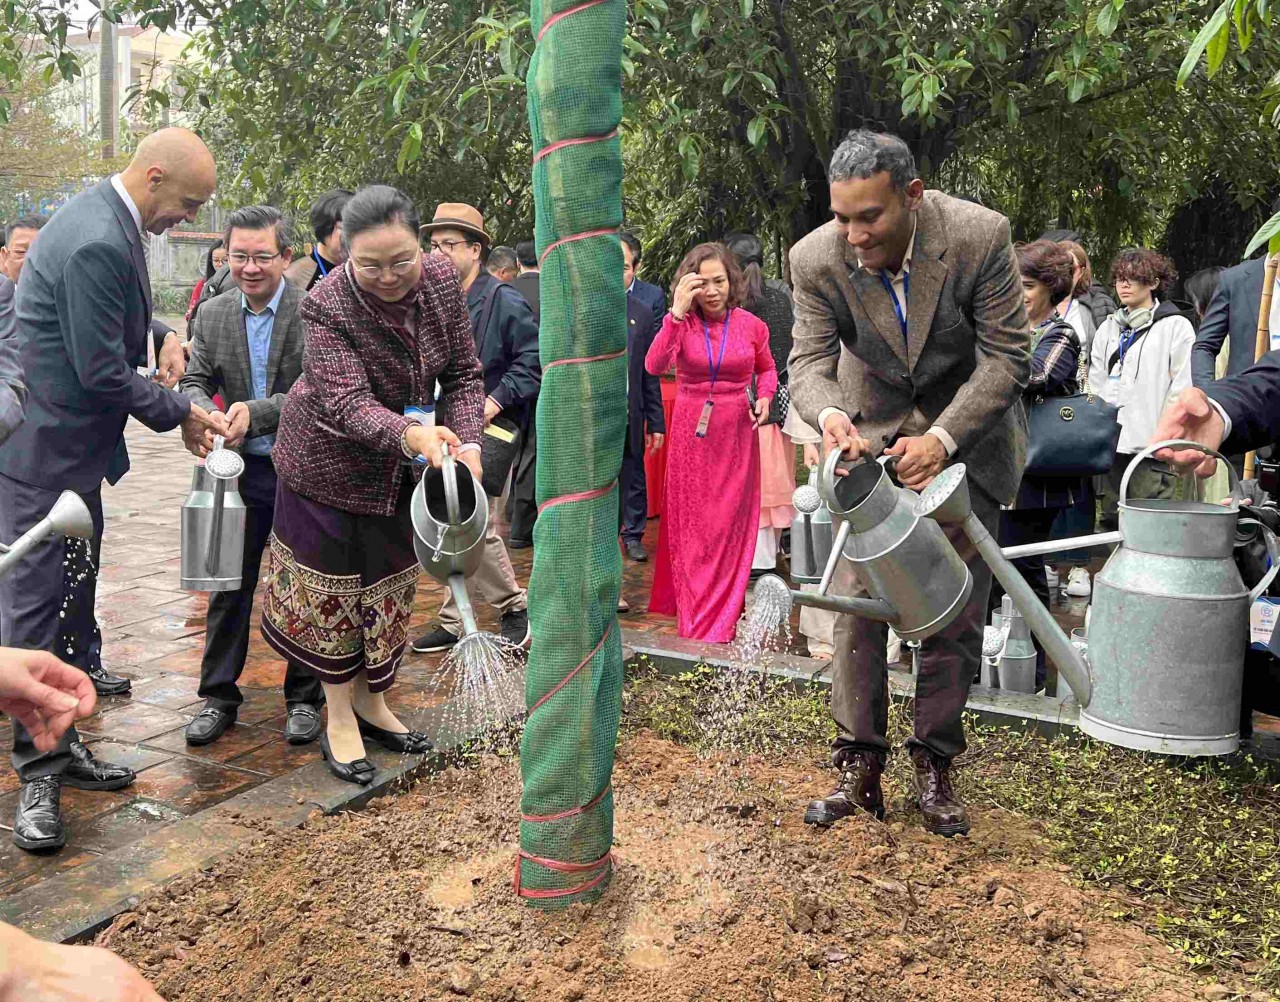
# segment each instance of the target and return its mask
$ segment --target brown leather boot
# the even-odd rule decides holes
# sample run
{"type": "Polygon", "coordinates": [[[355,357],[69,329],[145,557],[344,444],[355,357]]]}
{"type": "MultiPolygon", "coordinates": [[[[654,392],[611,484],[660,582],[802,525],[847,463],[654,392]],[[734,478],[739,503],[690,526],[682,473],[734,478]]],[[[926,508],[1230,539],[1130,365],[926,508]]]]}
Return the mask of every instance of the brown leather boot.
{"type": "Polygon", "coordinates": [[[871,813],[879,820],[883,820],[885,812],[881,781],[886,759],[885,755],[867,751],[855,751],[846,754],[836,789],[824,799],[811,801],[804,815],[805,824],[828,825],[851,815],[860,808],[871,813]]]}
{"type": "Polygon", "coordinates": [[[929,832],[949,837],[958,834],[967,834],[970,828],[965,807],[955,797],[950,778],[950,761],[936,756],[925,747],[912,745],[908,750],[914,766],[915,788],[925,828],[929,832]]]}

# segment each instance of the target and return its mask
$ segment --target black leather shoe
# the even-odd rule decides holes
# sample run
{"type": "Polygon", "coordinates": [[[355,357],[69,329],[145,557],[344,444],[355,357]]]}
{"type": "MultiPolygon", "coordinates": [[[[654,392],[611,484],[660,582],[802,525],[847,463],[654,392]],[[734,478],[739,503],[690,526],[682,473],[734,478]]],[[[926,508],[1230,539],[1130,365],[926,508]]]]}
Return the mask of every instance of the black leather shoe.
{"type": "Polygon", "coordinates": [[[366,758],[361,758],[349,763],[344,763],[336,761],[331,750],[327,736],[323,734],[318,738],[323,757],[330,771],[339,779],[360,785],[369,785],[374,778],[376,767],[366,758]]]}
{"type": "Polygon", "coordinates": [[[530,642],[531,634],[527,610],[517,610],[506,614],[501,617],[499,631],[502,638],[519,648],[527,648],[530,642]]]}
{"type": "Polygon", "coordinates": [[[508,545],[509,549],[518,550],[529,548],[533,546],[532,540],[526,539],[513,538],[509,540],[508,545]]]}
{"type": "Polygon", "coordinates": [[[633,540],[625,542],[625,549],[627,557],[635,562],[646,562],[648,558],[647,552],[640,541],[633,540]]]}
{"type": "Polygon", "coordinates": [[[190,746],[204,746],[212,743],[222,736],[236,722],[236,713],[207,705],[187,726],[184,733],[186,744],[190,746]]]}
{"type": "Polygon", "coordinates": [[[131,691],[131,679],[112,675],[102,668],[87,673],[93,681],[96,693],[100,696],[109,696],[126,694],[131,691]]]}
{"type": "Polygon", "coordinates": [[[322,728],[321,714],[318,708],[309,704],[300,703],[288,705],[285,730],[286,741],[292,745],[302,745],[312,742],[320,735],[322,728]]]}
{"type": "Polygon", "coordinates": [[[969,832],[970,826],[965,806],[956,799],[951,783],[950,762],[935,755],[922,746],[912,746],[909,751],[914,767],[915,788],[925,828],[929,832],[948,837],[969,832]]]}
{"type": "Polygon", "coordinates": [[[60,795],[61,785],[57,775],[38,778],[23,784],[16,812],[13,833],[14,844],[20,848],[31,851],[59,849],[65,845],[66,833],[60,810],[60,795]]]}
{"type": "Polygon", "coordinates": [[[372,740],[387,750],[402,754],[421,754],[431,751],[434,746],[426,734],[414,731],[398,733],[385,730],[357,716],[358,726],[362,736],[372,740]]]}
{"type": "Polygon", "coordinates": [[[136,773],[132,769],[97,760],[89,749],[79,741],[73,741],[68,745],[72,760],[61,775],[62,784],[69,787],[91,791],[107,791],[121,789],[129,786],[136,780],[136,773]]]}
{"type": "Polygon", "coordinates": [[[805,823],[815,825],[830,825],[863,809],[874,815],[879,820],[883,820],[885,812],[881,783],[881,776],[885,766],[886,756],[868,751],[854,751],[846,754],[836,789],[827,798],[811,801],[804,815],[805,823]]]}

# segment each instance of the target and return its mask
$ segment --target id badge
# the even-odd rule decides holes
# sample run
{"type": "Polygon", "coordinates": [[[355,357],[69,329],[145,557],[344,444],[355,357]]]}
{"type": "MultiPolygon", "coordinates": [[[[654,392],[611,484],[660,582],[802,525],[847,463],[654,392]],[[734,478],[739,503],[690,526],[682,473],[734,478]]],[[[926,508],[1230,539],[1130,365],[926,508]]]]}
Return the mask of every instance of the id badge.
{"type": "Polygon", "coordinates": [[[1280,611],[1280,599],[1263,595],[1254,601],[1250,610],[1250,640],[1252,649],[1265,651],[1269,649],[1280,611]]]}
{"type": "Polygon", "coordinates": [[[705,403],[695,431],[695,437],[705,439],[711,416],[714,403],[712,400],[708,399],[705,403]]]}

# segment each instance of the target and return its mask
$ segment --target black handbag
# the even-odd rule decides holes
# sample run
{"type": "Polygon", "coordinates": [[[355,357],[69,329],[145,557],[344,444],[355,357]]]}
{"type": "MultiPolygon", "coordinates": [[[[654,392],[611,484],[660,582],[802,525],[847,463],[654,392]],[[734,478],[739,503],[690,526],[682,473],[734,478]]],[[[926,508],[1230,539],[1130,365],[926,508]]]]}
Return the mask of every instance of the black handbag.
{"type": "Polygon", "coordinates": [[[782,425],[785,421],[790,405],[791,396],[789,388],[788,373],[782,370],[779,374],[778,388],[771,401],[769,416],[764,424],[773,424],[782,425]]]}
{"type": "Polygon", "coordinates": [[[498,416],[484,429],[481,445],[482,478],[481,485],[486,495],[493,497],[500,496],[505,486],[521,444],[520,427],[510,419],[498,416]]]}
{"type": "MultiPolygon", "coordinates": [[[[1025,474],[1036,476],[1079,477],[1104,475],[1112,468],[1120,434],[1117,407],[1090,393],[1060,397],[1041,397],[1028,406],[1028,452],[1025,474]]],[[[1088,360],[1082,350],[1077,375],[1077,386],[1086,386],[1088,360]]]]}

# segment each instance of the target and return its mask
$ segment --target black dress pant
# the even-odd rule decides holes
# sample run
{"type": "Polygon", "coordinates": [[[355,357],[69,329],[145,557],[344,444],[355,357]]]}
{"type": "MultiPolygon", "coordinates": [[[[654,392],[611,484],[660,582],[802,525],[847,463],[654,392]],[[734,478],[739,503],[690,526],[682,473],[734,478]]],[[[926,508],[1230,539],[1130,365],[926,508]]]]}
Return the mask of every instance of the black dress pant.
{"type": "MultiPolygon", "coordinates": [[[[246,507],[246,516],[241,587],[238,591],[215,592],[210,595],[207,617],[206,641],[198,693],[212,707],[233,712],[244,700],[237,683],[243,669],[249,644],[254,600],[262,557],[272,530],[277,480],[270,457],[245,454],[245,469],[237,488],[246,507]]],[[[287,704],[305,703],[317,706],[323,704],[323,691],[317,678],[309,671],[290,662],[285,673],[284,692],[287,704]]]]}
{"type": "Polygon", "coordinates": [[[531,405],[526,428],[522,432],[521,447],[513,466],[512,479],[507,508],[507,517],[510,524],[509,537],[512,541],[532,542],[534,526],[537,518],[536,483],[536,411],[537,401],[531,405]]]}
{"type": "Polygon", "coordinates": [[[647,486],[643,451],[638,454],[631,451],[629,443],[625,446],[619,480],[620,532],[624,542],[641,542],[647,522],[647,486]]]}
{"type": "MultiPolygon", "coordinates": [[[[56,538],[39,542],[0,582],[0,631],[9,647],[48,651],[76,667],[89,672],[100,667],[101,639],[94,613],[98,565],[103,524],[100,489],[80,495],[92,514],[94,533],[92,540],[56,538]]],[[[62,492],[30,485],[0,475],[0,541],[11,543],[44,518],[62,492]]],[[[26,729],[15,719],[12,762],[23,783],[42,776],[60,775],[70,762],[69,744],[79,740],[75,727],[69,729],[52,752],[37,752],[26,729]]]]}

